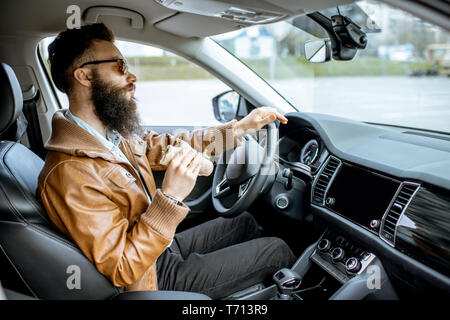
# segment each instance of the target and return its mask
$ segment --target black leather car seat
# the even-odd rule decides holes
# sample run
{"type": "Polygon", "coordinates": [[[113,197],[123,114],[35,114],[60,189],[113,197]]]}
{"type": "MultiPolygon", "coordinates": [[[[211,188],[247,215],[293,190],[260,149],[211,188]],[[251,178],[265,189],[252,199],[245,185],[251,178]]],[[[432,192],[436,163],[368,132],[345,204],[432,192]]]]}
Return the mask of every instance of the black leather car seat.
{"type": "MultiPolygon", "coordinates": [[[[210,299],[205,295],[185,292],[165,291],[123,292],[102,275],[82,253],[76,245],[52,227],[44,209],[35,197],[39,173],[44,165],[44,161],[23,145],[14,141],[0,140],[0,280],[4,287],[41,299],[198,299],[210,299]],[[79,281],[75,280],[79,276],[79,281]]],[[[4,63],[0,63],[0,135],[9,129],[15,122],[21,113],[23,103],[20,85],[11,67],[4,63]]]]}

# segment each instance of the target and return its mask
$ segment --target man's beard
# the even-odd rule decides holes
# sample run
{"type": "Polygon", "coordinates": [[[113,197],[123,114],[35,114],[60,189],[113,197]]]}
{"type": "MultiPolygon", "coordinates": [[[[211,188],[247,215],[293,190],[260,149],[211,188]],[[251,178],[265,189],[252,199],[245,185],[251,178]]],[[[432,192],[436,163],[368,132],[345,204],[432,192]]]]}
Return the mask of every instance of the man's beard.
{"type": "Polygon", "coordinates": [[[110,130],[115,130],[125,137],[129,137],[135,134],[141,135],[142,131],[140,120],[137,110],[136,103],[134,97],[129,99],[126,95],[128,91],[135,87],[132,83],[122,88],[113,85],[102,80],[95,74],[92,83],[92,96],[91,98],[95,108],[95,112],[103,124],[110,130]]]}

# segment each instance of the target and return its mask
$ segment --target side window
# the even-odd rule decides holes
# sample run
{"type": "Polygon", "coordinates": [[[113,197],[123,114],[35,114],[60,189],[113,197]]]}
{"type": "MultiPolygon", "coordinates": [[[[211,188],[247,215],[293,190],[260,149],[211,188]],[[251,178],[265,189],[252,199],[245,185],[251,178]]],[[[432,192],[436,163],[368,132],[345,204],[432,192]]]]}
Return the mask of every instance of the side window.
{"type": "MultiPolygon", "coordinates": [[[[126,41],[115,41],[116,45],[128,62],[129,69],[137,78],[135,95],[143,126],[208,126],[220,124],[214,116],[212,105],[212,97],[230,89],[228,86],[200,67],[181,57],[155,47],[126,41]]],[[[39,51],[47,68],[49,68],[47,49],[53,38],[45,38],[39,45],[39,51]]],[[[67,96],[55,88],[62,108],[68,108],[67,96]]]]}
{"type": "Polygon", "coordinates": [[[59,102],[61,107],[64,109],[69,107],[69,101],[67,95],[62,92],[58,89],[56,87],[53,83],[51,77],[50,68],[50,64],[48,58],[48,47],[55,37],[47,37],[40,41],[38,47],[38,52],[47,72],[48,76],[53,87],[55,94],[56,92],[56,97],[59,102]]]}
{"type": "Polygon", "coordinates": [[[155,47],[124,41],[116,41],[116,45],[128,62],[130,71],[135,74],[137,78],[135,95],[138,101],[139,110],[144,125],[184,125],[203,126],[216,125],[220,123],[215,119],[212,106],[212,98],[218,94],[230,89],[225,84],[200,67],[181,57],[155,47]]]}

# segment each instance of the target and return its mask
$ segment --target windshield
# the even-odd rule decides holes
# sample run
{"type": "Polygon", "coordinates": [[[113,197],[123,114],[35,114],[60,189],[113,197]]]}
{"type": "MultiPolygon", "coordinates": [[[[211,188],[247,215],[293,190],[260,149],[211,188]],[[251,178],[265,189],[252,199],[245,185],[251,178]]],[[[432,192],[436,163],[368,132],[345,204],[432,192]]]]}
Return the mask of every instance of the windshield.
{"type": "Polygon", "coordinates": [[[366,33],[368,41],[365,49],[359,50],[351,61],[337,61],[333,59],[325,63],[312,63],[305,60],[304,47],[305,41],[329,37],[324,29],[308,17],[304,16],[273,24],[251,27],[213,37],[213,39],[248,66],[268,83],[299,111],[330,114],[367,122],[417,128],[448,133],[450,129],[450,39],[449,33],[408,13],[374,1],[359,1],[352,4],[332,8],[319,12],[330,18],[339,12],[353,21],[366,33]]]}

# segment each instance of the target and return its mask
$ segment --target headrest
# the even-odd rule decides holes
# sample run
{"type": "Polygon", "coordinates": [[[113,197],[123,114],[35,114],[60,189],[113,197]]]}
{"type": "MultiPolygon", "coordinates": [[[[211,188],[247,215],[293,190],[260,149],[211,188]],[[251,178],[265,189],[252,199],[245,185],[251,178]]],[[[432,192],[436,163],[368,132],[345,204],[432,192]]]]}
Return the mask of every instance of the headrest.
{"type": "Polygon", "coordinates": [[[17,119],[22,112],[23,104],[23,98],[21,88],[16,76],[12,68],[8,65],[4,63],[0,63],[0,135],[6,131],[17,119]]]}

